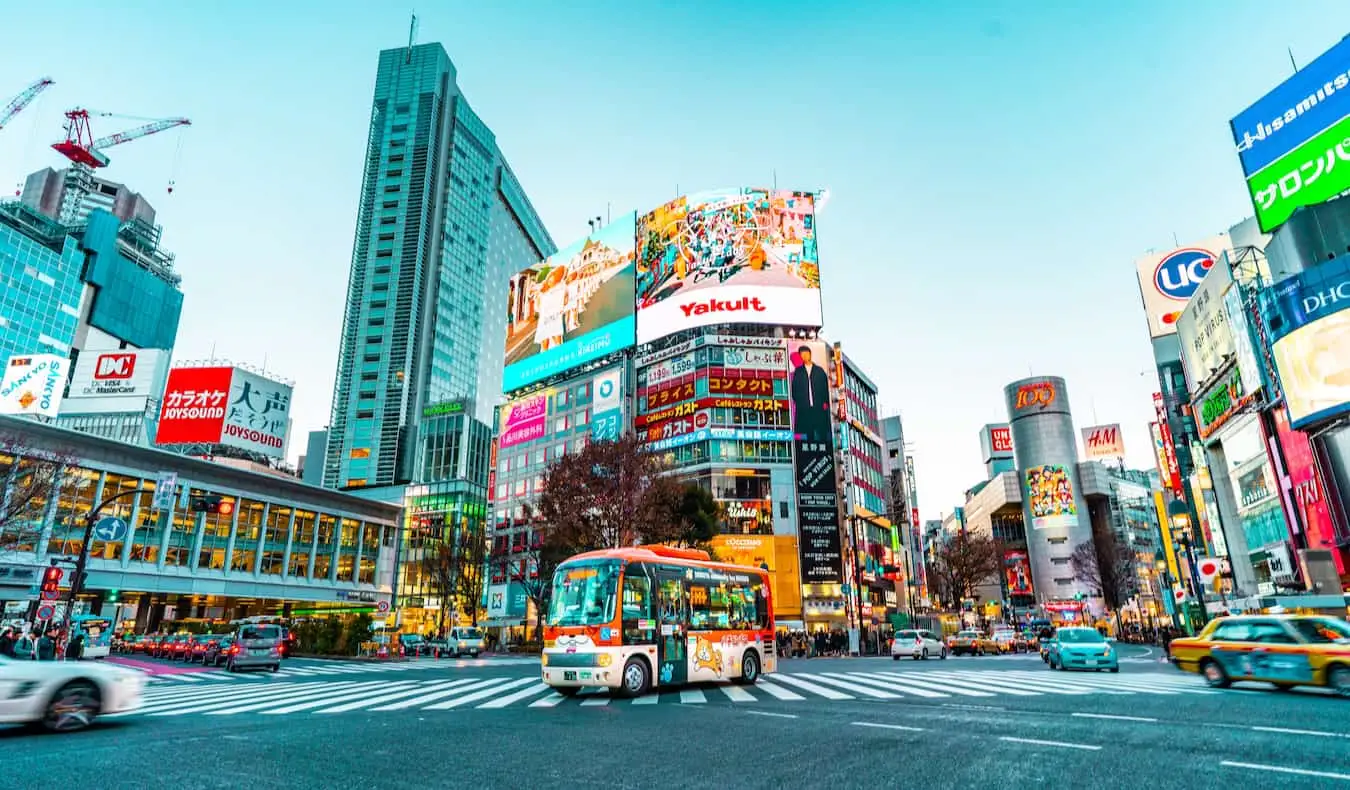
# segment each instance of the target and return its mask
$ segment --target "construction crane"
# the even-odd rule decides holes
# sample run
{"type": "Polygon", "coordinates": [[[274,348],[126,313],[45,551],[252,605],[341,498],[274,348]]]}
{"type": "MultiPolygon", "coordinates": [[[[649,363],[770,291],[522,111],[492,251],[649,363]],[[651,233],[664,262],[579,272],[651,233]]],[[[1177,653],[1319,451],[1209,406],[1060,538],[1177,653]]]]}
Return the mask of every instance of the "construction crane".
{"type": "Polygon", "coordinates": [[[10,101],[0,112],[0,130],[30,103],[34,98],[54,82],[49,78],[42,78],[34,82],[10,101]]]}
{"type": "Polygon", "coordinates": [[[173,128],[192,124],[188,118],[177,118],[152,120],[145,125],[93,140],[89,120],[92,115],[116,117],[109,113],[94,113],[84,108],[77,108],[66,112],[66,139],[51,146],[75,164],[93,168],[100,168],[108,165],[109,159],[101,150],[173,128]]]}

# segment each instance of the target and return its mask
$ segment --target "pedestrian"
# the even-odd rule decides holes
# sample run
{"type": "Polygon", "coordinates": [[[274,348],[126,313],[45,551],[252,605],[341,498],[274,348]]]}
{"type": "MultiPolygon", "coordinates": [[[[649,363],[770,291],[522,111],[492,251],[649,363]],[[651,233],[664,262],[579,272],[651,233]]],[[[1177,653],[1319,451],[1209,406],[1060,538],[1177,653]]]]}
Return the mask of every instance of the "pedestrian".
{"type": "Polygon", "coordinates": [[[34,658],[35,645],[34,641],[27,630],[23,630],[13,646],[13,654],[16,659],[23,660],[30,660],[34,658]]]}
{"type": "Polygon", "coordinates": [[[84,649],[84,634],[78,634],[66,645],[65,656],[66,660],[79,660],[82,658],[84,649]]]}
{"type": "Polygon", "coordinates": [[[15,630],[11,627],[6,627],[0,634],[0,656],[15,658],[15,653],[14,646],[16,639],[15,630]]]}
{"type": "Polygon", "coordinates": [[[36,643],[36,658],[40,661],[53,661],[56,659],[57,647],[55,636],[55,631],[50,630],[43,633],[36,643]]]}

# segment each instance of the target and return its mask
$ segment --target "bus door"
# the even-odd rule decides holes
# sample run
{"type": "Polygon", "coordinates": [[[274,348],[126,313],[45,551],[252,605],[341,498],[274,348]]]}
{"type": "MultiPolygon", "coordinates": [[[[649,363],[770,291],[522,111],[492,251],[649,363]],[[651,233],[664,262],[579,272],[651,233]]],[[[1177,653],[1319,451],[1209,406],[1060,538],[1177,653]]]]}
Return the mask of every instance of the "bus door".
{"type": "Polygon", "coordinates": [[[655,597],[652,592],[654,585],[649,566],[639,563],[630,563],[624,569],[621,598],[621,623],[622,645],[639,647],[641,652],[646,654],[653,667],[658,667],[657,648],[659,629],[656,614],[655,597]]]}
{"type": "Polygon", "coordinates": [[[688,618],[687,594],[683,571],[678,568],[659,568],[656,576],[658,613],[658,666],[655,673],[659,685],[687,683],[688,675],[687,650],[688,618]]]}

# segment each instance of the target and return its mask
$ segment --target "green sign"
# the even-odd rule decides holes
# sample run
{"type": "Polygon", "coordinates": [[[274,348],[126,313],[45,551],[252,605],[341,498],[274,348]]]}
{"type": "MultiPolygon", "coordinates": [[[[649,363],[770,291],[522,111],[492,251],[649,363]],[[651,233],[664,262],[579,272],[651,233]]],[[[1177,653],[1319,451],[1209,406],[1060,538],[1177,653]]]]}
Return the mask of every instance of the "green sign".
{"type": "Polygon", "coordinates": [[[1336,196],[1350,188],[1350,116],[1346,116],[1319,134],[1252,175],[1248,180],[1248,189],[1262,232],[1270,232],[1284,222],[1298,207],[1318,204],[1336,196]]]}
{"type": "Polygon", "coordinates": [[[1235,366],[1227,377],[1201,397],[1195,410],[1198,432],[1202,438],[1207,438],[1217,430],[1235,413],[1243,407],[1251,400],[1251,396],[1245,393],[1239,369],[1235,366]]]}
{"type": "Polygon", "coordinates": [[[422,412],[423,417],[429,417],[442,415],[463,413],[464,405],[463,401],[454,401],[444,402],[425,407],[422,412]]]}

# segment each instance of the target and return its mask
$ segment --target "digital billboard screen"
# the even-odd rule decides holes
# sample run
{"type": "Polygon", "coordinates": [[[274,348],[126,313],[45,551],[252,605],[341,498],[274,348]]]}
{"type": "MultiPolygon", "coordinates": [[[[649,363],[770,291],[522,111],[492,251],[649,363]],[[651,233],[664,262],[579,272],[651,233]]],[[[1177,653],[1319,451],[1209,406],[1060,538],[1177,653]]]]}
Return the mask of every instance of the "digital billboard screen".
{"type": "Polygon", "coordinates": [[[827,366],[831,364],[830,352],[826,344],[816,341],[794,342],[788,362],[795,474],[797,488],[802,581],[807,584],[843,582],[844,576],[838,505],[834,433],[830,409],[831,387],[827,366]]]}
{"type": "Polygon", "coordinates": [[[815,216],[816,198],[811,192],[748,188],[710,191],[680,197],[638,218],[636,278],[637,343],[646,343],[685,329],[725,323],[776,324],[819,326],[822,322],[815,216]]]}
{"type": "Polygon", "coordinates": [[[634,345],[634,267],[636,212],[627,214],[610,224],[512,277],[509,283],[503,391],[509,392],[634,345]]]}

